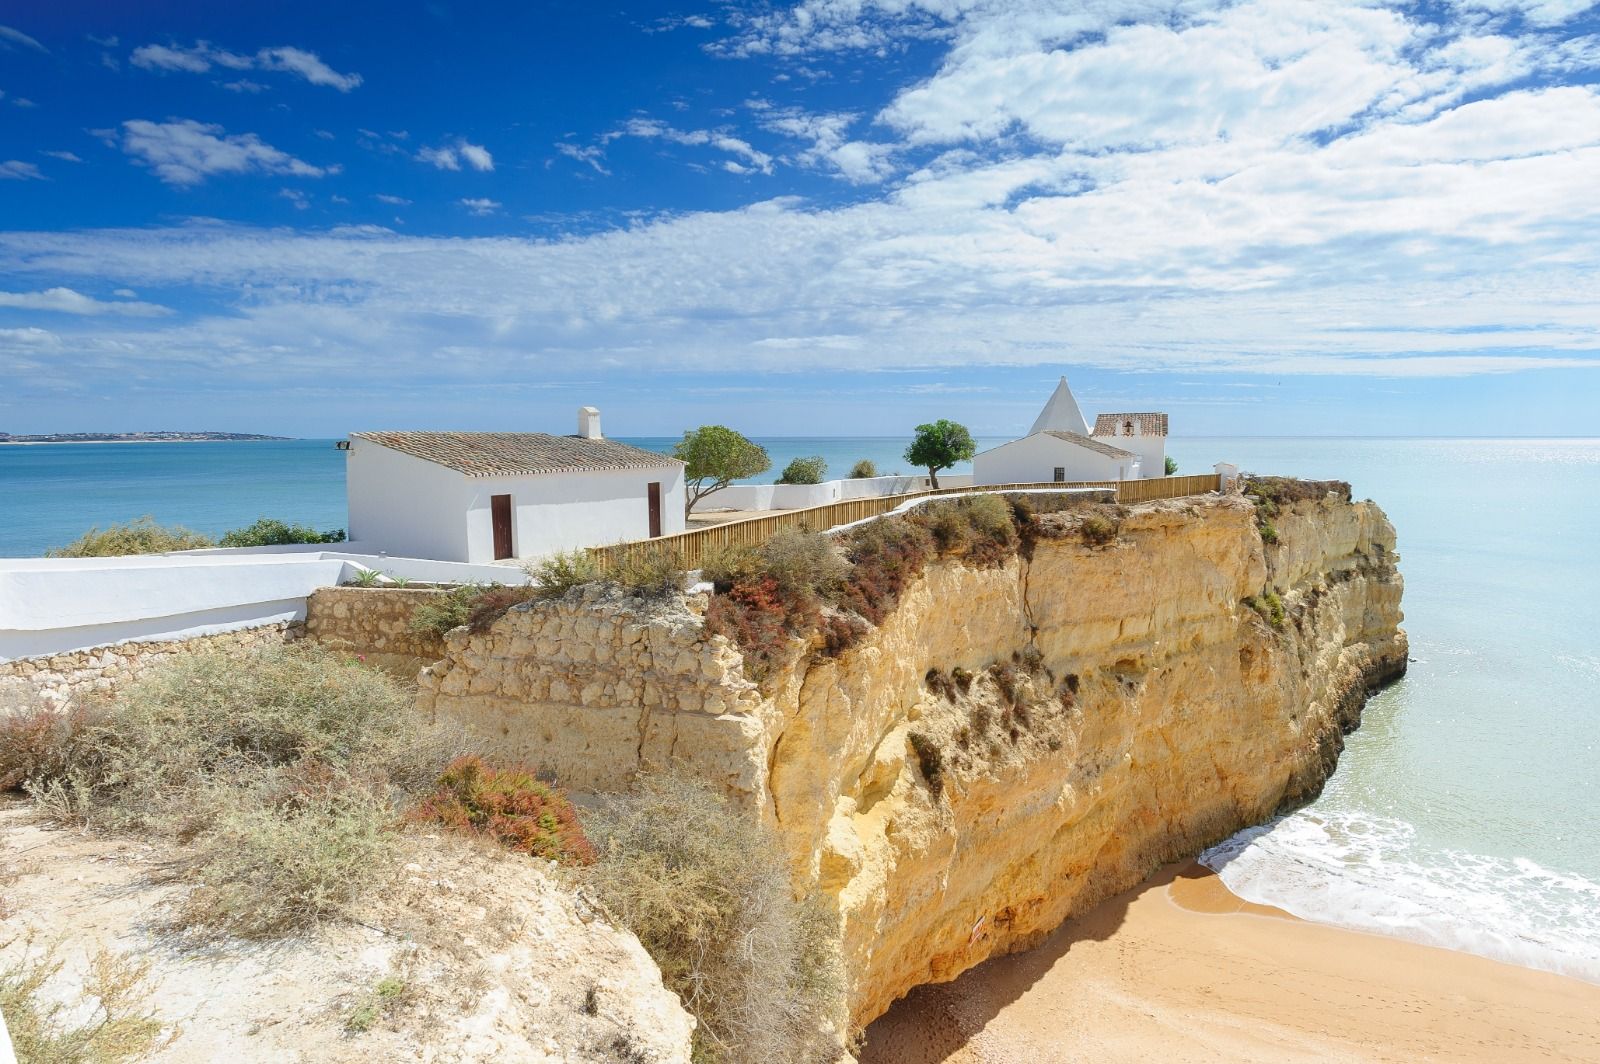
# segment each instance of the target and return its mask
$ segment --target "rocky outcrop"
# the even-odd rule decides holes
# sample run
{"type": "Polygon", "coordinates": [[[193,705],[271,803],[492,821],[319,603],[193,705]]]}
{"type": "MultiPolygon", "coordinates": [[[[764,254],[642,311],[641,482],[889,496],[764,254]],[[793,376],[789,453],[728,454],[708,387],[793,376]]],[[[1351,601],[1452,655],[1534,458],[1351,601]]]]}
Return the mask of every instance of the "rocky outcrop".
{"type": "Polygon", "coordinates": [[[412,623],[418,609],[448,594],[444,590],[426,589],[340,586],[320,588],[307,597],[304,635],[311,642],[353,656],[409,682],[422,667],[440,659],[444,651],[443,637],[436,632],[415,630],[412,623]]]}
{"type": "Polygon", "coordinates": [[[485,634],[452,633],[444,660],[421,676],[423,708],[461,721],[580,791],[620,788],[642,767],[676,762],[722,786],[780,832],[794,863],[797,890],[821,890],[835,900],[853,1018],[865,1023],[916,984],[949,979],[991,955],[1027,947],[1068,917],[1141,880],[1154,869],[1318,792],[1369,690],[1405,669],[1393,529],[1377,507],[1332,495],[1287,506],[1276,518],[1277,544],[1263,543],[1249,501],[1218,495],[1140,505],[1124,512],[1112,541],[1091,546],[1076,514],[1046,514],[1024,555],[985,569],[950,560],[932,564],[880,626],[837,658],[802,648],[758,685],[747,677],[737,648],[702,627],[703,598],[643,607],[613,592],[579,591],[558,602],[514,609],[485,634]],[[1266,605],[1268,590],[1282,599],[1282,616],[1266,605]]]}

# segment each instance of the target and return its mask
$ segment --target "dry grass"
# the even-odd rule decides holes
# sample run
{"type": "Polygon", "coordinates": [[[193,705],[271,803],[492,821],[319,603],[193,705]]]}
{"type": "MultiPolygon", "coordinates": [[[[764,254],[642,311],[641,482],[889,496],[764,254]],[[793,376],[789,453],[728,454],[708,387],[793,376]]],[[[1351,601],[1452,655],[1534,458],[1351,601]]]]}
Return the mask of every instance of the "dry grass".
{"type": "Polygon", "coordinates": [[[697,1018],[696,1060],[716,1064],[803,1064],[836,1058],[844,1015],[841,978],[833,952],[833,919],[817,900],[796,901],[791,892],[788,864],[779,842],[758,822],[742,815],[702,782],[680,774],[642,777],[634,793],[609,799],[589,820],[599,857],[586,873],[587,884],[620,923],[637,934],[661,968],[666,983],[697,1018]]]}
{"type": "MultiPolygon", "coordinates": [[[[62,964],[53,949],[0,969],[0,1011],[4,1017],[19,1064],[120,1064],[144,1059],[175,1039],[177,1030],[167,1031],[147,1004],[153,990],[148,981],[149,965],[102,949],[91,959],[84,989],[91,1001],[62,1001],[45,991],[45,986],[61,972],[62,964]]],[[[26,955],[31,943],[8,943],[26,955]]]]}
{"type": "Polygon", "coordinates": [[[458,739],[416,721],[408,690],[381,672],[317,648],[294,645],[242,657],[212,650],[183,655],[146,676],[88,727],[55,726],[62,743],[20,781],[48,816],[101,830],[142,833],[185,843],[172,872],[194,888],[177,909],[177,922],[186,928],[263,938],[296,931],[339,912],[382,881],[392,865],[400,813],[413,797],[432,790],[443,767],[461,752],[458,739]]]}

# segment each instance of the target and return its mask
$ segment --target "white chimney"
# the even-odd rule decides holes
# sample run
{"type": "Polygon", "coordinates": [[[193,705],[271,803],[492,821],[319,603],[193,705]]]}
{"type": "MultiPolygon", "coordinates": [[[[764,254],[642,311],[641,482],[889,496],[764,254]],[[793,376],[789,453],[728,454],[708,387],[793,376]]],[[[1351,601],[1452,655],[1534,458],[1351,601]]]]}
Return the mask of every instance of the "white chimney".
{"type": "Polygon", "coordinates": [[[602,438],[599,409],[591,406],[585,406],[580,408],[578,415],[578,435],[583,438],[597,440],[602,438]]]}

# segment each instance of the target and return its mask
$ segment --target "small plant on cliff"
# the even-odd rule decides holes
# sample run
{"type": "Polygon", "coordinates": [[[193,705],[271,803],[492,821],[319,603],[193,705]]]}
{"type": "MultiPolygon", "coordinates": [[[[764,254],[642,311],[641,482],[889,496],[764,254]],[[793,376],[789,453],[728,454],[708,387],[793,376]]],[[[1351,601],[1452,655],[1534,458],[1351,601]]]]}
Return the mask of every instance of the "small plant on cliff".
{"type": "Polygon", "coordinates": [[[0,1007],[17,1061],[29,1064],[122,1064],[146,1059],[169,1044],[178,1032],[169,1031],[148,1003],[157,989],[149,979],[149,964],[102,949],[91,956],[83,986],[84,1000],[64,1001],[47,989],[64,965],[52,947],[31,958],[23,957],[0,969],[0,1007]]]}
{"type": "Polygon", "coordinates": [[[469,583],[453,588],[441,595],[432,598],[417,608],[409,624],[415,632],[442,635],[464,624],[476,632],[485,630],[514,606],[541,595],[541,589],[528,586],[507,586],[496,583],[488,585],[469,583]]]}
{"type": "Polygon", "coordinates": [[[587,864],[594,859],[594,851],[582,829],[573,806],[564,793],[540,781],[527,768],[495,768],[470,755],[454,760],[439,778],[437,789],[420,802],[411,815],[417,821],[442,824],[455,830],[487,836],[515,850],[549,860],[572,864],[587,864]]]}
{"type": "Polygon", "coordinates": [[[103,529],[95,526],[68,545],[47,551],[47,557],[65,558],[122,556],[181,551],[214,547],[217,543],[211,537],[180,526],[158,526],[152,517],[147,515],[123,524],[112,524],[103,529]]]}
{"type": "Polygon", "coordinates": [[[554,553],[522,567],[525,573],[530,577],[539,597],[548,598],[560,597],[574,588],[593,583],[603,578],[603,574],[593,555],[584,549],[554,553]]]}
{"type": "Polygon", "coordinates": [[[1092,546],[1101,546],[1111,543],[1118,535],[1119,523],[1105,513],[1092,513],[1083,517],[1079,525],[1080,534],[1085,542],[1092,546]]]}
{"type": "Polygon", "coordinates": [[[612,581],[637,596],[645,598],[662,598],[682,590],[687,575],[680,557],[675,551],[663,546],[652,546],[626,552],[614,565],[608,575],[612,581]]]}
{"type": "Polygon", "coordinates": [[[1286,613],[1281,598],[1275,590],[1268,588],[1259,596],[1248,596],[1241,601],[1256,612],[1275,629],[1283,628],[1286,621],[1286,613]]]}
{"type": "Polygon", "coordinates": [[[674,773],[642,776],[631,794],[608,798],[586,821],[598,858],[584,873],[584,881],[615,919],[638,936],[662,970],[664,980],[696,1017],[695,1060],[714,1064],[802,1064],[833,1059],[844,1018],[842,980],[833,946],[836,922],[817,895],[795,900],[789,864],[781,842],[754,816],[734,806],[700,780],[674,773]]]}
{"type": "Polygon", "coordinates": [[[942,794],[944,782],[944,764],[943,755],[937,743],[929,736],[920,732],[911,732],[908,736],[908,740],[917,758],[919,768],[935,800],[942,794]]]}

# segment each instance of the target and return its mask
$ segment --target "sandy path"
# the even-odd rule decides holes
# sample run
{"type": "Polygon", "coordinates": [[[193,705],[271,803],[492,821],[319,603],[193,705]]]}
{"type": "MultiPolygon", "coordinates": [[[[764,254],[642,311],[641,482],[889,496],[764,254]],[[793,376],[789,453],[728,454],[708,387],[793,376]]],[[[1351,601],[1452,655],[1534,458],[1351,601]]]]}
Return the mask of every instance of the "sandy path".
{"type": "Polygon", "coordinates": [[[1063,927],[1033,951],[990,962],[949,984],[919,988],[871,1027],[861,1064],[1051,1064],[1058,1061],[1369,1061],[1600,1062],[1600,986],[1462,954],[1300,921],[1274,909],[1241,902],[1204,868],[1176,866],[1063,927]]]}

